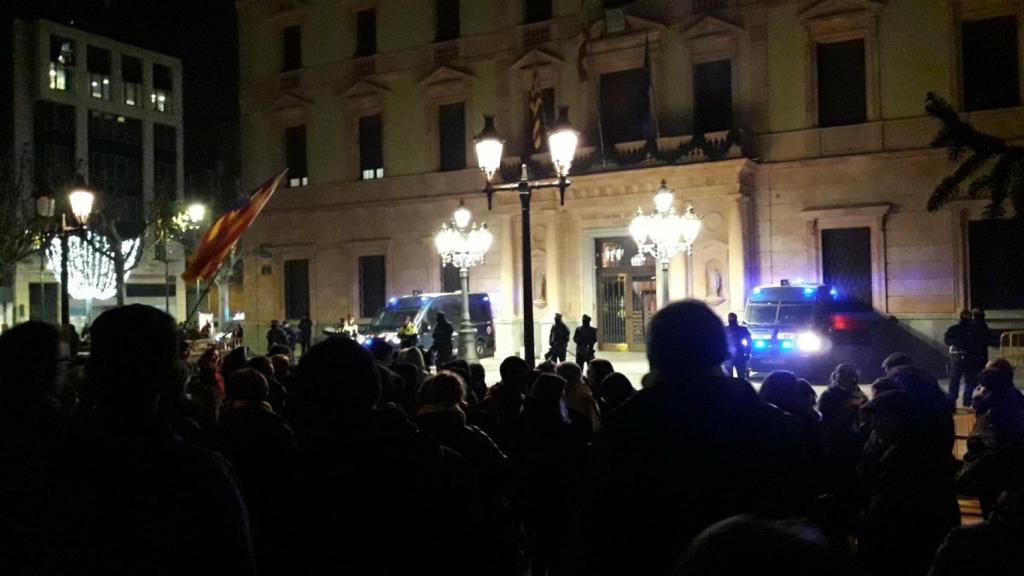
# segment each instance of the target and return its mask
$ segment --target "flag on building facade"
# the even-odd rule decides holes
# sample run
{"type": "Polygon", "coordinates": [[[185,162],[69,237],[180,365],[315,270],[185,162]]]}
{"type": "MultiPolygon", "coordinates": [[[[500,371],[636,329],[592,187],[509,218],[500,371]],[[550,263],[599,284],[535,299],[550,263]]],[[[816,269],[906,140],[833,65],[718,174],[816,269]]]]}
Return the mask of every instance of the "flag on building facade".
{"type": "Polygon", "coordinates": [[[588,24],[586,0],[581,0],[580,12],[581,18],[581,36],[577,54],[577,69],[579,81],[584,82],[588,80],[589,74],[587,66],[587,58],[589,50],[589,28],[588,24]]]}
{"type": "Polygon", "coordinates": [[[544,107],[543,96],[538,86],[538,80],[537,67],[535,62],[533,70],[533,76],[531,88],[529,94],[528,104],[530,115],[530,134],[531,154],[541,150],[543,145],[544,127],[544,107]]]}
{"type": "Polygon", "coordinates": [[[198,245],[194,256],[181,276],[186,282],[190,282],[209,279],[216,273],[224,260],[270,199],[287,173],[286,169],[259,187],[257,191],[225,213],[206,231],[198,245]]]}

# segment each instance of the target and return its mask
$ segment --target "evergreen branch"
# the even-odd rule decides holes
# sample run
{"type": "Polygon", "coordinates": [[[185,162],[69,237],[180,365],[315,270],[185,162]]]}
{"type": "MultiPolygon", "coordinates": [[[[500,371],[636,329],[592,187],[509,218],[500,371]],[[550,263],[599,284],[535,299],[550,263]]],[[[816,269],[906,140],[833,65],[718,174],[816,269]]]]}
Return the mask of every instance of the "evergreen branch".
{"type": "Polygon", "coordinates": [[[952,174],[944,178],[932,193],[927,205],[928,211],[935,211],[954,200],[959,196],[961,186],[984,165],[988,162],[990,158],[979,154],[975,154],[966,159],[952,174]]]}

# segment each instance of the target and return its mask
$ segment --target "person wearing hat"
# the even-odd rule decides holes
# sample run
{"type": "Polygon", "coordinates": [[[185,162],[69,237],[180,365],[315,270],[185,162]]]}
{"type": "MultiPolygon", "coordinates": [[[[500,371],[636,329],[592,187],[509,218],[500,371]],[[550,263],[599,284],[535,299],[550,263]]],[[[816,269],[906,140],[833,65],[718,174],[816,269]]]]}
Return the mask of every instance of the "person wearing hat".
{"type": "Polygon", "coordinates": [[[651,370],[650,384],[605,416],[594,442],[583,509],[584,540],[591,546],[585,573],[596,576],[630,574],[668,574],[677,556],[697,534],[715,522],[737,514],[789,516],[797,507],[794,455],[801,454],[799,435],[792,433],[792,419],[760,399],[748,381],[726,376],[720,366],[730,355],[721,319],[703,302],[688,300],[670,303],[653,316],[647,334],[647,356],[651,370]],[[644,530],[631,530],[630,526],[643,526],[644,530]]]}
{"type": "Polygon", "coordinates": [[[567,349],[570,336],[569,330],[563,321],[562,314],[556,313],[554,317],[554,323],[549,334],[549,350],[544,359],[553,361],[562,362],[566,361],[567,349]]]}
{"type": "Polygon", "coordinates": [[[597,330],[590,325],[591,317],[585,314],[582,317],[582,325],[577,327],[573,335],[573,340],[576,345],[576,362],[581,368],[585,370],[589,362],[594,359],[597,340],[597,330]]]}

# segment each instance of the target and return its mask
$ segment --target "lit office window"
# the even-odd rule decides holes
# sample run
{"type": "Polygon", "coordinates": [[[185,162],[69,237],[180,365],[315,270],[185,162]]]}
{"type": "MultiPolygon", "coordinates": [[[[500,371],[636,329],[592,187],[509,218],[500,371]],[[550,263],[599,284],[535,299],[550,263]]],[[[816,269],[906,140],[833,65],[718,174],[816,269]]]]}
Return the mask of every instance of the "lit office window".
{"type": "Polygon", "coordinates": [[[124,103],[130,106],[139,106],[143,102],[142,79],[143,75],[142,70],[142,62],[140,59],[127,56],[122,56],[121,77],[123,89],[123,95],[124,103]]]}
{"type": "Polygon", "coordinates": [[[105,100],[111,100],[111,56],[110,51],[92,46],[87,46],[87,66],[90,76],[90,93],[93,98],[105,100]]]}
{"type": "Polygon", "coordinates": [[[74,83],[74,66],[75,62],[74,41],[57,36],[51,36],[50,45],[49,86],[50,90],[72,91],[74,83]]]}
{"type": "Polygon", "coordinates": [[[172,72],[169,67],[157,64],[153,64],[153,91],[150,96],[151,104],[153,109],[159,112],[170,112],[173,90],[173,83],[172,72]]]}

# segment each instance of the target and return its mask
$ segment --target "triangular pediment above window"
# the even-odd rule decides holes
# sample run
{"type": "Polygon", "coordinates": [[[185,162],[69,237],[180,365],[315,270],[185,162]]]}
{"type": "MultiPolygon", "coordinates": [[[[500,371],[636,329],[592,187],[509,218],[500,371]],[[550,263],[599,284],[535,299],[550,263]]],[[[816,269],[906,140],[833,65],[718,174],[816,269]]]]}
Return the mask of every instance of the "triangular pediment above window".
{"type": "Polygon", "coordinates": [[[531,68],[534,66],[542,67],[548,65],[557,67],[563,64],[563,60],[540,49],[532,49],[512,64],[512,69],[518,70],[531,68]]]}
{"type": "Polygon", "coordinates": [[[274,3],[271,14],[274,19],[285,19],[304,15],[308,8],[309,4],[308,0],[280,0],[274,3]]]}
{"type": "Polygon", "coordinates": [[[456,82],[468,83],[474,81],[474,76],[470,74],[448,66],[440,66],[418,82],[422,86],[426,86],[456,82]]]}
{"type": "Polygon", "coordinates": [[[388,89],[375,83],[364,80],[358,80],[339,94],[344,98],[351,99],[359,99],[369,97],[380,97],[389,92],[388,89]]]}
{"type": "MultiPolygon", "coordinates": [[[[627,14],[623,16],[624,20],[622,29],[618,31],[608,31],[608,25],[609,17],[607,13],[612,11],[608,10],[605,17],[592,23],[588,30],[590,39],[598,40],[608,37],[642,33],[649,33],[652,40],[656,39],[666,27],[663,23],[627,14]]],[[[617,21],[613,17],[612,21],[617,21]]]]}
{"type": "Polygon", "coordinates": [[[313,103],[313,101],[293,93],[285,93],[274,101],[272,108],[275,111],[280,111],[292,109],[304,109],[313,103]]]}
{"type": "Polygon", "coordinates": [[[682,33],[682,39],[685,41],[691,41],[704,38],[732,36],[737,36],[743,32],[743,28],[735,24],[726,21],[711,15],[704,15],[685,29],[682,33]]]}
{"type": "Polygon", "coordinates": [[[886,6],[884,2],[877,0],[820,0],[809,5],[800,12],[800,19],[805,21],[817,19],[824,19],[858,13],[876,13],[886,6]]]}

